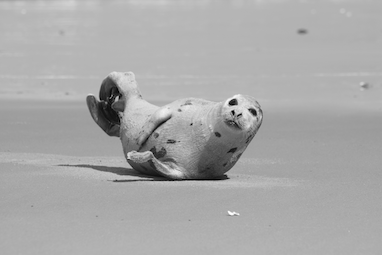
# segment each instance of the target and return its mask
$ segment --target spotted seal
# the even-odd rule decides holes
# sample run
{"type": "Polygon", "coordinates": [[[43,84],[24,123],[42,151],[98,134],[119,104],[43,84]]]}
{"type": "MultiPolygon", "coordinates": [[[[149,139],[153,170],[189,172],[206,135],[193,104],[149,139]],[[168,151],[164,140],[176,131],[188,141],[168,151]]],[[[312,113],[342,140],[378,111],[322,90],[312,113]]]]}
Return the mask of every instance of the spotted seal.
{"type": "Polygon", "coordinates": [[[87,105],[94,120],[108,135],[120,137],[122,143],[124,154],[129,164],[136,170],[144,174],[153,175],[160,175],[172,179],[210,179],[220,177],[234,166],[261,126],[263,114],[259,104],[253,97],[242,95],[235,95],[222,102],[213,102],[202,99],[192,98],[180,99],[161,107],[156,106],[146,101],[142,97],[132,72],[112,72],[102,82],[99,95],[100,102],[91,93],[87,97],[87,105]]]}

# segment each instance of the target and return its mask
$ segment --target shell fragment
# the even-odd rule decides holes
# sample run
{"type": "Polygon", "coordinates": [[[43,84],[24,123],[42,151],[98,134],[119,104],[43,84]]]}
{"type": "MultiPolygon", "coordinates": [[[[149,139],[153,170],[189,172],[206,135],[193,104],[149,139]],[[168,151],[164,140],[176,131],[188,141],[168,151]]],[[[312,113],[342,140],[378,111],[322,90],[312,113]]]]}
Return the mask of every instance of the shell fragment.
{"type": "Polygon", "coordinates": [[[232,211],[227,211],[229,216],[240,216],[240,214],[236,212],[232,211]]]}

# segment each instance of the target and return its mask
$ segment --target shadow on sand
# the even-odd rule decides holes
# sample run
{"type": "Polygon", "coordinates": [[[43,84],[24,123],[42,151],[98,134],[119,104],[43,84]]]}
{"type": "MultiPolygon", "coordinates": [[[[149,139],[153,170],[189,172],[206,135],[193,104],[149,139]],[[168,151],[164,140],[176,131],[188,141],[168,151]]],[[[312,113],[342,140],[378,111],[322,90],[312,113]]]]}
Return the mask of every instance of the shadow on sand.
{"type": "MultiPolygon", "coordinates": [[[[85,164],[77,164],[73,165],[69,164],[60,164],[56,166],[65,167],[69,167],[88,168],[96,170],[96,171],[107,172],[123,176],[129,176],[140,177],[143,179],[130,179],[120,180],[116,179],[111,181],[116,182],[130,182],[153,181],[190,181],[194,180],[195,182],[195,179],[182,180],[174,180],[166,178],[161,176],[157,176],[145,175],[138,172],[131,168],[116,167],[106,166],[95,165],[85,164]]],[[[217,178],[211,179],[198,179],[198,181],[214,181],[225,180],[229,179],[227,175],[223,175],[223,176],[217,178]]]]}

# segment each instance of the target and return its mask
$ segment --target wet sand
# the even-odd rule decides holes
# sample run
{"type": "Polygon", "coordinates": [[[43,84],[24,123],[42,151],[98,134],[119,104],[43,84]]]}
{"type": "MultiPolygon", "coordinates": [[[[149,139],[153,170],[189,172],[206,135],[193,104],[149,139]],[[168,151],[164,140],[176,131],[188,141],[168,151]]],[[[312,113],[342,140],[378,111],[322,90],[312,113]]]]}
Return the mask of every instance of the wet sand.
{"type": "Polygon", "coordinates": [[[0,30],[5,36],[0,38],[0,113],[1,119],[0,150],[0,249],[2,254],[196,254],[377,254],[381,252],[382,218],[381,158],[382,148],[382,114],[381,35],[372,24],[381,24],[376,1],[335,3],[331,2],[302,4],[292,1],[267,4],[233,1],[226,5],[206,1],[174,3],[165,1],[161,4],[113,1],[109,4],[99,1],[75,1],[65,5],[60,2],[43,5],[44,1],[19,4],[3,0],[0,4],[0,30]],[[87,93],[97,93],[101,80],[112,70],[135,72],[144,97],[160,106],[180,97],[201,97],[212,100],[220,100],[237,93],[249,94],[257,97],[264,111],[264,122],[259,132],[234,168],[229,171],[226,179],[214,181],[172,181],[140,175],[130,168],[123,157],[120,140],[106,136],[92,121],[83,99],[87,93]],[[359,85],[363,80],[371,85],[363,91],[359,85]],[[228,216],[227,210],[238,212],[241,216],[228,216]],[[301,28],[307,28],[308,34],[295,33],[301,28]]]}

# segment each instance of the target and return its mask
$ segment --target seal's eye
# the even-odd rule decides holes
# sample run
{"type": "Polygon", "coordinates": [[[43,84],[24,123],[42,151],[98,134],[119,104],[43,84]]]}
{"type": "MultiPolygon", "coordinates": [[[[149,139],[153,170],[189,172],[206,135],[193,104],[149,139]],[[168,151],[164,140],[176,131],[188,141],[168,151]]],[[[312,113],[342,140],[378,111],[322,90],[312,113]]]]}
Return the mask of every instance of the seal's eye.
{"type": "Polygon", "coordinates": [[[249,108],[251,109],[248,109],[250,113],[254,116],[257,116],[257,111],[253,108],[249,108]]]}
{"type": "Polygon", "coordinates": [[[233,99],[228,102],[228,104],[231,106],[239,104],[238,103],[237,99],[233,99]]]}

